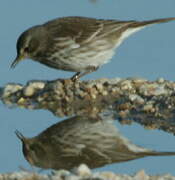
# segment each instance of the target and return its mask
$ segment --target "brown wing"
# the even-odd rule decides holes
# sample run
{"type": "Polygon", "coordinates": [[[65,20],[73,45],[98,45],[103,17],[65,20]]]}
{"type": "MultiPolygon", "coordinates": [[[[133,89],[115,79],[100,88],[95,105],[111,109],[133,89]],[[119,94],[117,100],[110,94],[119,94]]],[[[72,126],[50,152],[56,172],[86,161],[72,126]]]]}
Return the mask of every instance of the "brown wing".
{"type": "Polygon", "coordinates": [[[134,21],[127,21],[109,20],[97,19],[93,18],[81,17],[62,17],[64,18],[59,18],[48,22],[44,24],[44,25],[52,36],[53,40],[55,38],[60,38],[64,37],[71,38],[75,43],[79,44],[90,41],[91,40],[95,38],[96,39],[107,36],[108,35],[116,33],[116,31],[120,34],[122,30],[123,30],[127,28],[136,28],[140,26],[147,26],[147,25],[159,23],[166,22],[173,20],[175,20],[175,18],[169,18],[159,19],[147,21],[140,22],[134,21]]]}
{"type": "Polygon", "coordinates": [[[114,32],[119,29],[128,25],[134,22],[135,21],[127,21],[107,20],[98,20],[94,18],[78,17],[63,17],[65,18],[60,18],[50,21],[45,24],[44,25],[52,36],[52,37],[57,38],[71,37],[77,43],[82,43],[87,42],[95,38],[99,38],[107,35],[114,32]]]}

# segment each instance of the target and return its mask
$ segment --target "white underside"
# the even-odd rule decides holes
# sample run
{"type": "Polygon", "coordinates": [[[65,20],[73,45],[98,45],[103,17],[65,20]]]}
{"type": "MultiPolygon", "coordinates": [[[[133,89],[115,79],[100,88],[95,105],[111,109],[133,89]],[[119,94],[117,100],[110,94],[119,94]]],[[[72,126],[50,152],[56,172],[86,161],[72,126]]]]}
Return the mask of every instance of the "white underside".
{"type": "Polygon", "coordinates": [[[116,47],[117,47],[127,38],[131,35],[137,32],[138,31],[139,31],[144,28],[146,27],[144,26],[136,28],[131,28],[122,33],[122,35],[117,44],[116,43],[116,47]]]}
{"type": "Polygon", "coordinates": [[[65,52],[64,50],[58,52],[53,55],[52,58],[56,57],[61,56],[61,58],[59,58],[59,64],[62,65],[66,62],[66,66],[70,67],[70,70],[76,71],[78,72],[83,71],[88,67],[90,66],[99,67],[106,63],[108,63],[113,56],[117,47],[119,47],[122,42],[128,37],[134,33],[144,28],[145,27],[139,27],[137,28],[131,28],[127,30],[121,35],[120,39],[116,42],[115,46],[111,44],[109,44],[105,38],[103,39],[99,39],[92,44],[92,42],[84,46],[80,46],[80,45],[71,40],[69,42],[70,51],[65,52]],[[91,47],[98,47],[97,49],[93,48],[91,47]],[[88,50],[91,49],[90,51],[88,50]]]}

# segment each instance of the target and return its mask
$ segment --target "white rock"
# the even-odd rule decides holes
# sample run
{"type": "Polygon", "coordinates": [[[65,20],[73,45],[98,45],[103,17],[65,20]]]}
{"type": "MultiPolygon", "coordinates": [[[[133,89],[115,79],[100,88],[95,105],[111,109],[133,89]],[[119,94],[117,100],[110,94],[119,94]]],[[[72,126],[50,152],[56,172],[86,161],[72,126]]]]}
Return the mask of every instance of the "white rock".
{"type": "Polygon", "coordinates": [[[30,81],[26,87],[24,88],[23,92],[25,96],[30,96],[34,95],[35,91],[41,89],[43,89],[45,87],[45,83],[41,81],[30,81]]]}
{"type": "Polygon", "coordinates": [[[146,174],[144,170],[142,170],[138,172],[137,173],[134,177],[134,180],[149,180],[149,176],[146,174]]]}
{"type": "Polygon", "coordinates": [[[136,94],[132,94],[128,96],[130,97],[129,98],[131,101],[135,101],[139,103],[139,104],[143,104],[144,103],[144,99],[138,95],[136,94]]]}
{"type": "Polygon", "coordinates": [[[87,177],[91,175],[91,170],[86,166],[88,165],[82,164],[77,168],[75,170],[75,174],[76,174],[82,177],[87,177]]]}
{"type": "Polygon", "coordinates": [[[2,98],[3,96],[3,98],[7,97],[12,94],[22,89],[22,86],[18,84],[16,84],[10,83],[12,84],[7,84],[4,89],[3,92],[2,98]]]}

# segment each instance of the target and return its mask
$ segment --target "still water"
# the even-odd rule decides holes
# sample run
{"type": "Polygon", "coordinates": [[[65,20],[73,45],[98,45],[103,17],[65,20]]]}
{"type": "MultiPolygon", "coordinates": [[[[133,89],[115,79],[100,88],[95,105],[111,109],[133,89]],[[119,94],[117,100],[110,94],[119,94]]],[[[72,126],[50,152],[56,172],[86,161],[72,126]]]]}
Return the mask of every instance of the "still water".
{"type": "MultiPolygon", "coordinates": [[[[147,81],[138,79],[114,80],[111,82],[107,80],[94,81],[73,83],[68,81],[51,81],[44,82],[34,81],[23,87],[19,85],[11,84],[2,89],[1,98],[7,106],[2,107],[6,111],[13,114],[19,118],[18,125],[16,122],[16,118],[12,121],[13,127],[9,128],[11,132],[1,132],[6,134],[13,140],[5,141],[2,149],[4,153],[3,157],[5,163],[3,167],[5,172],[19,170],[19,167],[31,169],[29,163],[34,167],[38,167],[44,169],[71,169],[83,163],[87,164],[91,169],[109,170],[122,173],[133,173],[141,169],[145,169],[149,173],[160,173],[171,172],[173,175],[173,163],[175,153],[173,148],[174,144],[174,134],[173,108],[166,109],[164,102],[166,95],[152,96],[153,93],[160,93],[159,88],[153,91],[151,83],[146,87],[147,81]],[[140,99],[142,95],[138,96],[133,95],[135,85],[139,91],[138,82],[143,89],[143,83],[148,96],[142,96],[143,100],[140,99]],[[26,95],[25,91],[31,87],[36,88],[32,95],[26,95]],[[158,103],[150,109],[147,104],[154,101],[158,103]],[[36,84],[40,87],[41,83],[45,83],[44,87],[38,90],[36,84]],[[13,108],[18,106],[28,108],[28,110],[13,108]],[[44,118],[38,120],[39,114],[44,114],[44,118]],[[150,97],[149,90],[151,84],[151,95],[150,97]],[[64,94],[61,94],[61,89],[64,89],[64,94]],[[132,92],[132,98],[127,95],[132,92]],[[21,115],[27,117],[23,119],[20,118],[21,115]],[[129,84],[129,91],[125,86],[129,84]],[[119,91],[113,91],[119,87],[119,91]],[[66,116],[60,120],[60,116],[66,116]],[[137,97],[135,102],[133,97],[137,97]],[[111,88],[112,92],[108,94],[111,88]],[[8,156],[8,161],[5,160],[8,156]],[[133,85],[132,89],[130,85],[133,85]],[[134,84],[129,83],[134,82],[134,84]]],[[[174,85],[169,82],[169,86],[174,85]]],[[[5,117],[8,118],[8,112],[5,117]]]]}

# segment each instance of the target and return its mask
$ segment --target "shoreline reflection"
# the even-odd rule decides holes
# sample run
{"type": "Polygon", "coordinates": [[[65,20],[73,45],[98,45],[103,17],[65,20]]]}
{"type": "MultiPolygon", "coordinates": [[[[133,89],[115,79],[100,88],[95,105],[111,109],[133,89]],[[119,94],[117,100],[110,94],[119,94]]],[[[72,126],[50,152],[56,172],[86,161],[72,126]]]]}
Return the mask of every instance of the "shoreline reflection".
{"type": "Polygon", "coordinates": [[[112,115],[98,115],[93,117],[83,116],[77,116],[64,120],[53,125],[45,130],[35,137],[29,138],[24,137],[19,131],[16,131],[16,134],[21,141],[23,145],[23,153],[27,161],[32,165],[45,169],[65,169],[69,170],[73,168],[78,166],[83,163],[88,165],[91,168],[96,168],[101,167],[105,165],[114,163],[127,161],[144,157],[149,156],[175,155],[175,152],[159,152],[144,148],[140,146],[135,145],[128,139],[120,133],[116,126],[115,119],[112,115]]]}

